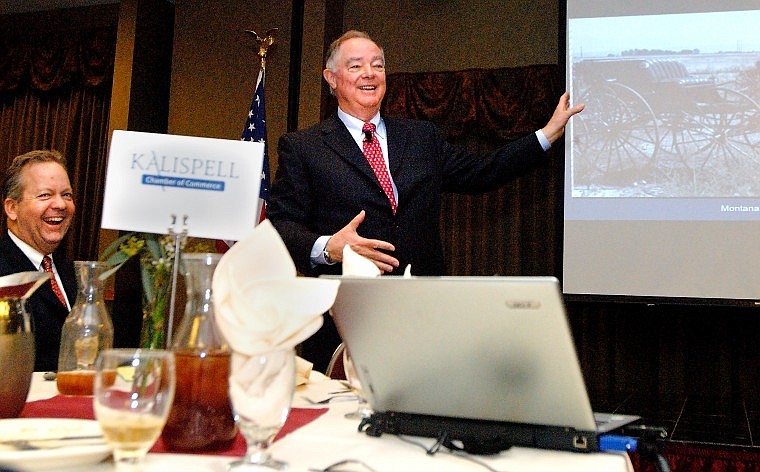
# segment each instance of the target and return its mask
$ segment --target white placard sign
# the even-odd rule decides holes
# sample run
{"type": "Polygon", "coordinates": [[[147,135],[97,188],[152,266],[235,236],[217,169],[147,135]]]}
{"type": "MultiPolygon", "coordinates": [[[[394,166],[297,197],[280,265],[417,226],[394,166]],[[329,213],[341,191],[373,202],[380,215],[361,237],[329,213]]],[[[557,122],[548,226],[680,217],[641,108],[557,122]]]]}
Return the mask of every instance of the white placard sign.
{"type": "Polygon", "coordinates": [[[102,228],[162,234],[166,234],[171,226],[177,231],[187,229],[189,236],[216,239],[239,240],[248,235],[258,222],[259,192],[263,162],[264,143],[116,130],[112,137],[107,170],[102,221],[102,228]]]}

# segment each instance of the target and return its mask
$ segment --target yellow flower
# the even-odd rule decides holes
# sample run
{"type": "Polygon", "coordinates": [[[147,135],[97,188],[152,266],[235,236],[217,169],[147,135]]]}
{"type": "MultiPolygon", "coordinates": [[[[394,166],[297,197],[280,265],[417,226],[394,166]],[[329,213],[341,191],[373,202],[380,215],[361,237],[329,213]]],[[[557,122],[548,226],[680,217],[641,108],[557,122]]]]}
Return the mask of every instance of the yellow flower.
{"type": "Polygon", "coordinates": [[[145,241],[141,239],[131,236],[127,241],[119,246],[119,250],[126,254],[127,256],[131,257],[139,253],[145,245],[145,241]]]}

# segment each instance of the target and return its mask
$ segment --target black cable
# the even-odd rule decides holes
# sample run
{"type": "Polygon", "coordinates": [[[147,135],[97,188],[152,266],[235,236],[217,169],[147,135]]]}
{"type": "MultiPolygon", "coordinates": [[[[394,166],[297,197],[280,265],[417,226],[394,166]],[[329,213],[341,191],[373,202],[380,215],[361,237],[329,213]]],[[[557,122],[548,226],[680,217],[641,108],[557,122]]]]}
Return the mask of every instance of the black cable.
{"type": "Polygon", "coordinates": [[[655,464],[655,467],[658,472],[670,472],[671,470],[667,461],[661,452],[661,447],[659,442],[650,440],[639,440],[639,445],[638,450],[643,458],[655,464]]]}
{"type": "Polygon", "coordinates": [[[670,468],[668,463],[666,459],[661,454],[657,454],[655,459],[655,464],[660,472],[670,472],[670,468]]]}
{"type": "Polygon", "coordinates": [[[448,433],[444,432],[439,435],[439,436],[435,443],[425,452],[429,455],[433,455],[437,453],[448,441],[448,433]]]}
{"type": "MultiPolygon", "coordinates": [[[[437,453],[447,454],[473,463],[484,468],[490,472],[510,472],[508,471],[501,471],[492,467],[483,461],[482,461],[460,449],[449,450],[445,443],[440,445],[444,446],[434,449],[445,435],[445,433],[439,437],[439,438],[434,445],[429,448],[423,444],[400,435],[397,434],[393,435],[400,440],[409,444],[417,446],[425,450],[427,454],[433,455],[437,453]]],[[[447,439],[446,442],[451,443],[447,439]]]]}

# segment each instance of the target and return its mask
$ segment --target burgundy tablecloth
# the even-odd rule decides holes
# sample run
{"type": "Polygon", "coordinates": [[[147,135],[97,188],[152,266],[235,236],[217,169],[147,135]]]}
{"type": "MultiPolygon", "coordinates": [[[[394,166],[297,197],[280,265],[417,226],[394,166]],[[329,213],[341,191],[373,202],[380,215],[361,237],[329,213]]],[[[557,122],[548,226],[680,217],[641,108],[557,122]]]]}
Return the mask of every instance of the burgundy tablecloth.
{"type": "MultiPolygon", "coordinates": [[[[91,397],[84,397],[58,395],[49,399],[29,402],[25,406],[20,416],[26,418],[63,418],[94,419],[93,401],[91,397]]],[[[308,408],[292,408],[285,424],[276,437],[275,441],[303,426],[315,420],[326,412],[327,408],[312,409],[308,408]]],[[[220,455],[243,456],[246,450],[245,440],[239,432],[231,449],[215,453],[220,455]]],[[[175,452],[166,450],[161,437],[149,452],[175,452]]]]}

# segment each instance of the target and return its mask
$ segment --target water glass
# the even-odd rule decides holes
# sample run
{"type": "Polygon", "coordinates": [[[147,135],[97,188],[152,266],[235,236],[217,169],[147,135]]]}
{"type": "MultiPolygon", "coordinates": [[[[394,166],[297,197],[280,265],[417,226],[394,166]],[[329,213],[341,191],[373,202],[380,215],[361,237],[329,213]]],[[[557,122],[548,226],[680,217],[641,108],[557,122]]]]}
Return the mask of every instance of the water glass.
{"type": "Polygon", "coordinates": [[[112,447],[116,470],[120,472],[137,472],[143,470],[144,457],[159,437],[165,424],[173,402],[175,387],[175,361],[173,352],[162,350],[134,349],[109,349],[101,352],[97,358],[94,388],[94,411],[107,443],[112,447]]]}
{"type": "Polygon", "coordinates": [[[268,448],[288,417],[295,387],[295,351],[291,348],[271,351],[250,356],[233,351],[231,358],[230,375],[230,396],[236,422],[240,431],[246,440],[247,450],[245,457],[228,465],[228,471],[260,470],[266,468],[281,470],[287,467],[287,463],[271,457],[268,448]]]}
{"type": "Polygon", "coordinates": [[[361,382],[358,377],[354,363],[347,348],[343,350],[343,355],[344,371],[346,375],[346,380],[357,397],[358,402],[358,406],[356,410],[344,415],[346,419],[362,419],[368,417],[372,414],[372,411],[363,395],[361,382]]]}

